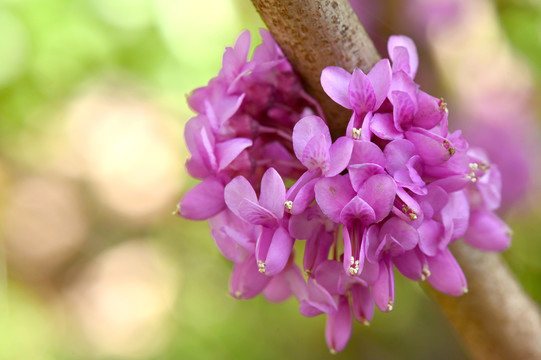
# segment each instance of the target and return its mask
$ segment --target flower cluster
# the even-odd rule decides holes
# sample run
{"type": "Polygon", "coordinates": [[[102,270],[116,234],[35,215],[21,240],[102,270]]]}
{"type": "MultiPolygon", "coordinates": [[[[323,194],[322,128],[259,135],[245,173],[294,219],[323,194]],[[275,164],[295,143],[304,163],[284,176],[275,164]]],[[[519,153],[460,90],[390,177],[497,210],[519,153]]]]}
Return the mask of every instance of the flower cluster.
{"type": "Polygon", "coordinates": [[[448,111],[444,102],[420,90],[414,79],[418,65],[417,51],[410,38],[394,35],[388,42],[389,58],[378,62],[367,75],[357,68],[352,74],[338,67],[327,67],[320,76],[323,89],[338,104],[353,112],[345,134],[334,141],[317,105],[303,90],[298,79],[268,32],[262,31],[263,44],[256,48],[251,61],[247,61],[250,34],[242,33],[235,46],[226,50],[222,72],[205,87],[196,90],[189,99],[190,106],[198,113],[186,126],[186,141],[192,156],[187,165],[190,174],[204,180],[185,195],[179,206],[180,215],[195,220],[208,219],[216,244],[225,257],[234,262],[230,291],[233,297],[247,299],[262,293],[271,301],[281,301],[292,295],[299,300],[301,314],[308,316],[327,314],[326,340],[331,351],[342,351],[350,338],[353,317],[365,324],[372,320],[375,306],[385,312],[392,310],[394,303],[394,266],[404,276],[415,281],[427,280],[438,291],[457,296],[467,291],[466,278],[447,245],[460,238],[481,250],[500,251],[508,247],[510,240],[508,227],[494,212],[500,201],[501,180],[499,172],[480,150],[470,148],[459,131],[448,132],[448,111]],[[293,248],[295,241],[304,241],[303,272],[295,262],[293,248]]]}

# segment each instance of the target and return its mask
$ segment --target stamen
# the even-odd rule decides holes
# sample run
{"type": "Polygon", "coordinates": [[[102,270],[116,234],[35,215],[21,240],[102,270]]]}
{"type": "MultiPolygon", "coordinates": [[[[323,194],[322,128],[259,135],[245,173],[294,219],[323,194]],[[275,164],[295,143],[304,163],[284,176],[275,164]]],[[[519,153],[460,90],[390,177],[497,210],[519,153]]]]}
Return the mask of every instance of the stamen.
{"type": "Polygon", "coordinates": [[[352,129],[353,137],[355,140],[359,140],[361,136],[361,129],[354,128],[352,129]]]}
{"type": "Polygon", "coordinates": [[[416,220],[418,217],[416,213],[408,206],[405,204],[402,205],[402,210],[404,213],[405,214],[409,216],[411,220],[416,220]]]}
{"type": "Polygon", "coordinates": [[[443,111],[448,114],[448,112],[447,103],[443,101],[445,100],[442,98],[440,98],[439,103],[439,110],[442,111],[443,111]]]}
{"type": "Polygon", "coordinates": [[[353,256],[352,256],[350,261],[350,265],[349,272],[351,275],[355,275],[358,273],[359,269],[359,260],[355,260],[353,256]]]}
{"type": "Polygon", "coordinates": [[[173,211],[172,210],[172,215],[175,216],[181,215],[180,214],[180,203],[176,205],[176,209],[173,211]]]}
{"type": "Polygon", "coordinates": [[[371,325],[370,324],[370,323],[366,318],[362,317],[361,320],[362,325],[367,326],[371,325]]]}
{"type": "Polygon", "coordinates": [[[462,290],[463,294],[464,294],[468,293],[468,289],[465,285],[462,290]]]}
{"type": "Polygon", "coordinates": [[[393,309],[393,305],[392,300],[389,300],[388,304],[387,305],[387,311],[391,311],[393,309]]]}
{"type": "Polygon", "coordinates": [[[442,144],[443,147],[448,150],[448,151],[451,156],[455,154],[456,152],[456,148],[452,147],[451,148],[451,144],[448,140],[444,140],[442,144]]]}
{"type": "Polygon", "coordinates": [[[240,290],[237,290],[234,295],[235,298],[240,299],[241,299],[242,293],[240,290]]]}
{"type": "Polygon", "coordinates": [[[473,171],[475,171],[479,169],[479,164],[477,163],[469,163],[469,168],[473,171]]]}
{"type": "Polygon", "coordinates": [[[258,271],[263,274],[265,273],[266,269],[265,270],[266,266],[266,265],[263,261],[259,260],[258,261],[258,271]]]}
{"type": "Polygon", "coordinates": [[[285,209],[289,211],[291,210],[293,205],[293,201],[289,200],[290,201],[286,201],[284,204],[285,209]]]}
{"type": "Polygon", "coordinates": [[[422,268],[422,272],[421,279],[423,281],[431,275],[431,273],[429,269],[427,264],[424,264],[422,268]]]}

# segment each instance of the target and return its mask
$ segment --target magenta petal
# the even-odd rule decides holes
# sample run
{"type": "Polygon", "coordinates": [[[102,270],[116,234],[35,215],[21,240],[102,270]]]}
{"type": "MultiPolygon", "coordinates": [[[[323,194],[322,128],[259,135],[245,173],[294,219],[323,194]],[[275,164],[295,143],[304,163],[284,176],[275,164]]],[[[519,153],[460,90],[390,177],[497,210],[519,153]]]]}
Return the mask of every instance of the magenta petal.
{"type": "Polygon", "coordinates": [[[381,166],[376,164],[368,163],[363,164],[358,164],[350,165],[348,169],[352,186],[357,191],[359,191],[364,183],[370,178],[375,175],[380,174],[386,174],[385,169],[381,166]]]}
{"type": "Polygon", "coordinates": [[[391,84],[392,73],[390,64],[388,59],[382,59],[376,63],[367,75],[372,85],[376,100],[374,105],[373,110],[377,110],[381,105],[384,101],[388,95],[391,84]]]}
{"type": "Polygon", "coordinates": [[[444,110],[440,110],[440,106],[441,100],[431,96],[426,93],[422,91],[419,91],[417,96],[418,104],[418,109],[414,119],[413,124],[415,126],[421,127],[428,130],[432,128],[441,122],[446,114],[444,110]]]}
{"type": "Polygon", "coordinates": [[[264,264],[264,273],[269,276],[273,276],[283,270],[291,254],[294,242],[287,230],[282,227],[278,227],[276,230],[268,229],[264,229],[256,245],[256,257],[258,261],[264,264]]]}
{"type": "Polygon", "coordinates": [[[343,171],[347,166],[349,164],[353,148],[354,141],[350,138],[346,137],[340,137],[331,146],[329,151],[330,155],[330,166],[328,170],[324,173],[325,176],[330,177],[337,175],[343,171]]]}
{"type": "Polygon", "coordinates": [[[303,153],[301,158],[298,158],[301,162],[308,170],[313,171],[319,170],[323,173],[327,172],[330,166],[330,162],[329,145],[326,141],[324,134],[315,134],[306,145],[303,153]]]}
{"type": "Polygon", "coordinates": [[[384,154],[386,158],[386,167],[390,174],[393,175],[398,171],[406,168],[406,164],[409,159],[416,154],[416,152],[414,144],[407,140],[403,139],[397,139],[387,144],[384,150],[384,154]]]}
{"type": "Polygon", "coordinates": [[[352,299],[352,308],[354,315],[358,321],[367,326],[372,319],[374,314],[374,301],[371,295],[369,287],[358,284],[354,284],[350,290],[352,299]]]}
{"type": "Polygon", "coordinates": [[[342,262],[343,264],[343,269],[345,273],[349,273],[350,265],[351,265],[352,253],[352,246],[351,242],[352,240],[349,234],[349,230],[347,226],[342,227],[343,248],[343,252],[344,250],[342,262]]]}
{"type": "Polygon", "coordinates": [[[425,280],[426,275],[423,272],[425,263],[426,263],[425,257],[418,248],[414,248],[414,249],[407,251],[400,255],[393,258],[393,263],[402,275],[414,281],[420,281],[425,280]]]}
{"type": "Polygon", "coordinates": [[[364,226],[366,226],[375,222],[376,216],[374,210],[366,201],[356,195],[343,209],[340,214],[340,222],[344,224],[350,228],[355,220],[359,220],[364,226]]]}
{"type": "Polygon", "coordinates": [[[338,311],[336,315],[328,315],[325,334],[328,347],[333,354],[341,351],[346,347],[352,332],[352,318],[348,298],[341,295],[338,306],[338,311]]]}
{"type": "Polygon", "coordinates": [[[256,225],[262,225],[268,227],[274,227],[278,222],[278,218],[271,212],[258,204],[246,199],[244,199],[240,204],[238,211],[238,216],[248,223],[256,225]]]}
{"type": "Polygon", "coordinates": [[[386,312],[391,311],[394,305],[394,277],[392,263],[389,258],[379,261],[379,275],[377,280],[373,285],[372,290],[372,294],[376,305],[381,311],[386,312]]]}
{"type": "Polygon", "coordinates": [[[370,124],[370,128],[373,133],[378,137],[385,140],[392,140],[396,139],[403,138],[403,133],[395,128],[393,117],[393,114],[389,113],[376,113],[373,117],[370,124]]]}
{"type": "Polygon", "coordinates": [[[393,120],[395,128],[400,131],[405,131],[410,128],[413,122],[414,116],[416,109],[415,103],[412,99],[407,93],[400,91],[393,91],[391,94],[391,100],[394,106],[393,113],[393,120]]]}
{"type": "Polygon", "coordinates": [[[371,142],[367,141],[355,141],[350,161],[350,165],[358,164],[371,163],[377,164],[383,167],[385,167],[386,160],[384,155],[380,148],[375,144],[371,142]]]}
{"type": "Polygon", "coordinates": [[[271,280],[265,288],[263,294],[267,300],[277,303],[286,300],[292,293],[289,284],[287,280],[287,273],[288,272],[284,271],[272,277],[271,280]]]}
{"type": "Polygon", "coordinates": [[[423,253],[429,256],[433,256],[437,253],[440,242],[444,233],[443,225],[441,223],[431,220],[425,219],[425,221],[418,227],[418,231],[420,239],[419,246],[423,253]]]}
{"type": "Polygon", "coordinates": [[[507,224],[500,219],[497,215],[490,211],[484,210],[475,210],[471,212],[469,226],[464,236],[464,240],[470,245],[484,251],[501,251],[505,250],[509,247],[511,240],[511,231],[507,224]]]}
{"type": "Polygon", "coordinates": [[[375,109],[376,99],[375,93],[369,78],[360,70],[361,69],[356,68],[353,72],[349,85],[349,101],[353,108],[356,113],[361,114],[375,109]]]}
{"type": "Polygon", "coordinates": [[[230,294],[237,299],[249,299],[254,297],[263,291],[271,279],[271,278],[259,273],[257,263],[254,256],[251,256],[242,263],[238,263],[234,265],[230,280],[230,294]]]}
{"type": "Polygon", "coordinates": [[[432,286],[439,291],[452,296],[459,296],[467,292],[467,285],[465,277],[459,265],[449,249],[445,248],[432,257],[427,257],[428,268],[430,272],[430,275],[427,279],[432,286]]]}
{"type": "Polygon", "coordinates": [[[307,285],[309,303],[323,312],[327,314],[334,314],[338,311],[337,305],[335,301],[329,292],[321,285],[316,282],[313,278],[309,278],[308,281],[308,287],[307,285]]]}
{"type": "Polygon", "coordinates": [[[294,151],[297,158],[302,161],[305,150],[306,147],[313,137],[319,134],[323,134],[325,146],[326,150],[331,146],[332,142],[329,130],[326,124],[320,117],[313,115],[300,119],[294,127],[292,136],[294,151]]]}
{"type": "Polygon", "coordinates": [[[343,272],[341,264],[337,261],[331,260],[326,260],[318,265],[315,271],[314,276],[317,280],[318,284],[324,287],[331,295],[335,295],[339,294],[338,287],[341,273],[343,272]]]}
{"type": "Polygon", "coordinates": [[[323,213],[328,217],[335,222],[340,222],[340,214],[345,205],[356,195],[356,193],[351,186],[348,176],[336,175],[338,176],[320,179],[316,184],[314,189],[316,200],[323,213]]]}
{"type": "Polygon", "coordinates": [[[387,47],[389,56],[393,64],[393,71],[397,71],[401,70],[406,72],[412,79],[415,77],[417,70],[419,61],[416,46],[412,39],[406,36],[400,35],[394,35],[389,37],[387,47]]]}
{"type": "Polygon", "coordinates": [[[218,160],[218,172],[226,168],[242,151],[252,145],[252,140],[245,138],[237,138],[229,140],[216,144],[216,153],[218,160]]]}
{"type": "Polygon", "coordinates": [[[378,263],[379,259],[376,254],[377,249],[380,247],[379,229],[380,230],[378,225],[371,225],[367,230],[365,235],[363,239],[363,247],[364,253],[369,263],[378,263]]]}
{"type": "Polygon", "coordinates": [[[349,85],[352,75],[344,69],[336,66],[330,66],[323,69],[321,76],[321,84],[326,94],[334,101],[344,107],[350,109],[352,108],[349,99],[349,93],[348,91],[349,85]]]}
{"type": "Polygon", "coordinates": [[[185,218],[192,220],[202,220],[207,219],[215,215],[225,208],[224,197],[224,188],[221,182],[214,177],[209,177],[204,180],[186,193],[180,203],[180,215],[185,218]]]}
{"type": "Polygon", "coordinates": [[[269,168],[264,174],[261,181],[261,191],[259,200],[259,204],[274,214],[279,219],[283,217],[284,210],[285,196],[286,192],[284,183],[281,177],[274,168],[269,168]]]}
{"type": "Polygon", "coordinates": [[[252,186],[248,180],[242,176],[238,176],[225,186],[225,190],[224,194],[225,202],[231,211],[236,215],[240,217],[239,212],[242,203],[245,199],[250,201],[254,203],[258,202],[256,194],[252,186]]]}
{"type": "Polygon", "coordinates": [[[246,250],[241,247],[234,239],[229,236],[224,227],[217,229],[212,229],[211,233],[215,241],[218,248],[224,257],[231,261],[235,263],[239,263],[243,261],[247,258],[248,254],[246,250]]]}
{"type": "Polygon", "coordinates": [[[408,131],[405,135],[407,139],[411,141],[415,146],[419,154],[425,163],[425,164],[434,166],[439,165],[448,160],[456,150],[451,147],[449,142],[443,138],[433,134],[429,136],[428,132],[424,133],[413,131],[408,131]]]}
{"type": "Polygon", "coordinates": [[[299,214],[305,211],[306,208],[314,201],[315,197],[314,188],[319,179],[316,178],[310,181],[300,188],[296,196],[292,199],[293,203],[291,210],[289,212],[293,215],[299,214]]]}
{"type": "Polygon", "coordinates": [[[414,248],[419,242],[419,235],[416,229],[414,228],[405,221],[399,218],[395,217],[390,217],[383,225],[380,230],[380,234],[388,234],[394,238],[405,251],[410,250],[414,248]]]}
{"type": "Polygon", "coordinates": [[[375,217],[375,222],[379,222],[389,214],[393,206],[393,204],[397,190],[396,184],[392,178],[389,175],[382,174],[378,175],[374,175],[365,182],[357,194],[362,198],[374,209],[375,217]]]}
{"type": "Polygon", "coordinates": [[[306,242],[303,260],[303,266],[306,271],[312,273],[317,266],[327,260],[331,246],[332,246],[334,238],[333,233],[325,231],[315,236],[310,237],[306,242]]]}

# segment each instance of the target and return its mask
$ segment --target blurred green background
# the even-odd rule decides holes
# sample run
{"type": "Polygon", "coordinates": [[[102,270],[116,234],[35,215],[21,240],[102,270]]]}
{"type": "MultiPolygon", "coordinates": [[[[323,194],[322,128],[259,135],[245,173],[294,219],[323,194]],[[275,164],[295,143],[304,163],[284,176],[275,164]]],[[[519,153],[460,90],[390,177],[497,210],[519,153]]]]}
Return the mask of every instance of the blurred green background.
{"type": "MultiPolygon", "coordinates": [[[[260,41],[256,30],[264,26],[248,0],[211,1],[161,0],[0,0],[0,359],[328,359],[454,359],[467,358],[460,342],[436,307],[418,285],[399,278],[395,310],[388,314],[377,313],[369,328],[356,323],[350,344],[342,354],[330,355],[324,340],[325,317],[307,318],[300,315],[295,299],[274,305],[261,298],[241,302],[228,296],[228,280],[231,266],[218,252],[204,222],[191,222],[171,216],[180,195],[197,182],[187,176],[182,166],[188,155],[181,136],[184,123],[193,115],[186,105],[185,96],[217,74],[225,46],[231,46],[240,30],[251,29],[255,43],[260,41]]],[[[520,3],[497,1],[490,11],[501,35],[494,40],[513,46],[513,57],[519,58],[533,81],[532,99],[538,98],[541,69],[541,8],[535,1],[520,3]]],[[[541,215],[538,192],[510,211],[508,219],[515,232],[514,247],[503,255],[533,298],[541,302],[541,243],[538,228],[541,215]]],[[[374,14],[377,22],[390,17],[374,14]]],[[[539,154],[532,154],[532,162],[539,163],[539,154]]]]}

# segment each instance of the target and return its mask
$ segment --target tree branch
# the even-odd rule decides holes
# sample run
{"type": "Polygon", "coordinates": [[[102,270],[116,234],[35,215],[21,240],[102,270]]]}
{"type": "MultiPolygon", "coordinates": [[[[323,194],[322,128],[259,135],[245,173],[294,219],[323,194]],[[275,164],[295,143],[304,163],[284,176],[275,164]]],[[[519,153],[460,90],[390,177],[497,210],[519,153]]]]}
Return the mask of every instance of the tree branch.
{"type": "MultiPolygon", "coordinates": [[[[541,319],[537,306],[529,299],[498,254],[483,253],[457,241],[452,249],[468,280],[469,293],[458,298],[451,297],[432,290],[430,292],[458,331],[476,359],[541,359],[541,319]]],[[[334,103],[323,91],[320,84],[320,75],[323,68],[332,65],[340,66],[351,72],[356,66],[366,72],[380,59],[379,55],[350,6],[347,0],[251,0],[283,51],[303,80],[307,90],[322,106],[332,133],[335,137],[343,133],[351,112],[334,103]]]]}

